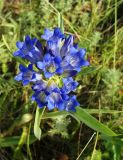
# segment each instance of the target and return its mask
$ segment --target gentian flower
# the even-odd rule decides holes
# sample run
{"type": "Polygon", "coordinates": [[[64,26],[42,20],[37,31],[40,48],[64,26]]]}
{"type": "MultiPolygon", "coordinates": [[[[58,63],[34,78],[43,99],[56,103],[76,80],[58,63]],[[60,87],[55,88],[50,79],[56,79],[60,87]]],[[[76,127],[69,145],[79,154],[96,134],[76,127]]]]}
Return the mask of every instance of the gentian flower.
{"type": "Polygon", "coordinates": [[[26,67],[20,64],[19,66],[20,72],[15,78],[15,80],[19,81],[23,81],[22,82],[24,86],[28,84],[30,83],[28,82],[35,82],[42,79],[42,78],[41,74],[38,73],[33,70],[33,65],[31,64],[28,65],[28,67],[26,67]]]}
{"type": "Polygon", "coordinates": [[[79,106],[80,105],[76,99],[76,96],[75,95],[70,97],[69,98],[65,103],[66,108],[64,109],[67,111],[74,111],[75,113],[76,109],[75,111],[76,106],[79,106]]]}
{"type": "Polygon", "coordinates": [[[15,52],[14,51],[14,56],[18,56],[24,59],[26,59],[32,63],[34,64],[35,63],[38,61],[42,60],[43,56],[43,49],[41,44],[40,41],[39,42],[36,38],[32,39],[28,36],[26,36],[25,41],[26,42],[19,42],[19,40],[16,44],[16,45],[19,50],[15,52]]]}
{"type": "Polygon", "coordinates": [[[72,91],[75,91],[77,86],[78,86],[78,82],[74,81],[72,77],[67,77],[69,78],[64,78],[62,79],[63,83],[63,85],[62,90],[66,93],[68,94],[69,93],[72,91]]]}
{"type": "Polygon", "coordinates": [[[61,59],[60,58],[51,56],[50,54],[45,54],[44,57],[43,61],[37,62],[37,65],[39,69],[43,70],[44,74],[46,78],[49,78],[56,74],[62,74],[63,72],[63,70],[61,66],[60,67],[61,59]]]}
{"type": "Polygon", "coordinates": [[[47,41],[48,43],[50,41],[58,43],[61,38],[62,40],[65,36],[64,35],[59,28],[54,28],[54,30],[45,29],[44,31],[44,35],[40,36],[43,37],[41,38],[47,41]]]}
{"type": "Polygon", "coordinates": [[[70,36],[66,38],[64,42],[62,47],[61,48],[60,53],[62,58],[63,58],[68,54],[69,54],[70,49],[73,45],[73,40],[74,38],[71,34],[70,36]]]}
{"type": "Polygon", "coordinates": [[[27,84],[31,83],[33,92],[32,100],[37,102],[38,106],[42,109],[45,105],[49,110],[54,110],[52,109],[56,108],[59,110],[74,111],[76,111],[76,106],[80,105],[79,104],[74,93],[75,92],[78,85],[78,81],[77,83],[73,78],[78,72],[80,72],[82,67],[87,65],[88,67],[89,63],[85,58],[86,49],[80,48],[79,49],[78,44],[74,44],[74,38],[71,34],[67,37],[63,34],[59,28],[54,28],[54,30],[44,29],[44,33],[41,37],[46,41],[46,45],[42,47],[42,45],[39,40],[35,38],[33,39],[32,39],[28,36],[27,35],[24,42],[17,42],[17,45],[18,49],[14,54],[14,56],[18,56],[24,59],[29,63],[28,67],[26,67],[22,65],[19,66],[20,72],[15,78],[15,80],[20,81],[22,81],[23,85],[27,85],[27,84]],[[34,65],[34,70],[33,68],[34,65]]]}
{"type": "Polygon", "coordinates": [[[89,64],[90,63],[86,60],[85,59],[85,53],[86,53],[85,49],[79,49],[79,50],[77,49],[73,46],[72,46],[69,51],[69,55],[68,53],[64,58],[62,62],[62,66],[65,73],[68,73],[69,76],[69,74],[71,75],[78,74],[76,73],[81,71],[81,67],[84,66],[88,66],[89,64]]]}

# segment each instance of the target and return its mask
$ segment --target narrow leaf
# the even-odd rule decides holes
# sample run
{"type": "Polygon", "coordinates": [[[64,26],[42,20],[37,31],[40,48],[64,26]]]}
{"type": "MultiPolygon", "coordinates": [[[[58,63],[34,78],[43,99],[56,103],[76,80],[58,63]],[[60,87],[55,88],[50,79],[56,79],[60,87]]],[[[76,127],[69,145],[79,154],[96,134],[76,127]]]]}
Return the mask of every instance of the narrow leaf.
{"type": "Polygon", "coordinates": [[[82,109],[84,110],[91,114],[117,114],[121,113],[122,115],[123,111],[116,110],[104,109],[82,109]]]}
{"type": "Polygon", "coordinates": [[[58,26],[61,30],[64,34],[64,28],[62,15],[61,13],[58,13],[58,26]]]}
{"type": "Polygon", "coordinates": [[[39,141],[41,138],[41,134],[42,132],[40,127],[41,119],[45,109],[45,107],[42,109],[41,109],[38,107],[37,106],[36,112],[34,126],[34,134],[39,141]]]}
{"type": "MultiPolygon", "coordinates": [[[[20,138],[20,136],[14,136],[12,137],[8,137],[0,138],[0,147],[9,147],[14,145],[18,145],[20,138]]],[[[29,144],[31,144],[36,141],[36,138],[32,135],[30,135],[29,144]]]]}
{"type": "Polygon", "coordinates": [[[110,129],[106,126],[100,122],[88,113],[88,112],[83,109],[79,107],[78,108],[77,106],[76,111],[74,114],[73,112],[74,116],[75,116],[81,121],[91,128],[103,134],[110,136],[116,136],[116,133],[115,133],[110,129]]]}

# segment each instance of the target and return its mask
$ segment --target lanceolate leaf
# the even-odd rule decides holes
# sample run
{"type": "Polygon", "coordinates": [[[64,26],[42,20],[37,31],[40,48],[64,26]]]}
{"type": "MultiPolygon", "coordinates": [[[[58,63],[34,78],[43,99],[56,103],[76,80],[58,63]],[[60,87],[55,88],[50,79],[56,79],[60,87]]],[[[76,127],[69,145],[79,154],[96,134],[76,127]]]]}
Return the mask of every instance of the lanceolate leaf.
{"type": "Polygon", "coordinates": [[[41,136],[41,132],[42,134],[40,126],[41,118],[44,112],[45,108],[43,109],[39,109],[41,108],[37,107],[35,116],[34,129],[34,134],[36,137],[36,138],[40,140],[41,136]]]}
{"type": "MultiPolygon", "coordinates": [[[[14,136],[12,137],[8,137],[0,138],[0,147],[8,147],[16,145],[18,145],[20,138],[20,136],[14,136]]],[[[31,144],[36,141],[36,138],[32,135],[31,134],[29,141],[30,145],[31,144]]]]}
{"type": "Polygon", "coordinates": [[[76,112],[72,114],[75,116],[81,121],[91,128],[103,134],[110,136],[117,136],[117,134],[113,132],[113,131],[103,124],[96,119],[92,116],[85,110],[79,107],[77,107],[76,110],[76,112]]]}
{"type": "Polygon", "coordinates": [[[80,121],[81,121],[91,128],[105,135],[110,136],[117,136],[113,131],[103,124],[96,119],[88,113],[91,113],[99,113],[99,111],[97,112],[97,110],[95,111],[96,110],[83,109],[79,107],[76,107],[76,111],[75,113],[73,112],[69,113],[71,112],[62,111],[62,112],[60,111],[48,113],[44,114],[42,118],[44,119],[47,118],[54,118],[59,116],[63,114],[67,116],[67,115],[71,114],[70,115],[73,117],[80,121]]]}

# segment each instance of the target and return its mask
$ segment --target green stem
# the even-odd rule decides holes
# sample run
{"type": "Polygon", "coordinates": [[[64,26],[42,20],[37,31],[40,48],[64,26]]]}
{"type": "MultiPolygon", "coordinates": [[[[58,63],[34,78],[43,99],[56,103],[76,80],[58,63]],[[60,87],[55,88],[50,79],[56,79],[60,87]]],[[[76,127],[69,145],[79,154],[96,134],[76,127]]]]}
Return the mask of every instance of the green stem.
{"type": "Polygon", "coordinates": [[[25,125],[23,128],[23,131],[20,139],[18,145],[15,150],[14,154],[14,158],[16,158],[17,157],[19,152],[23,145],[23,143],[24,145],[27,138],[28,133],[28,129],[25,125]]]}

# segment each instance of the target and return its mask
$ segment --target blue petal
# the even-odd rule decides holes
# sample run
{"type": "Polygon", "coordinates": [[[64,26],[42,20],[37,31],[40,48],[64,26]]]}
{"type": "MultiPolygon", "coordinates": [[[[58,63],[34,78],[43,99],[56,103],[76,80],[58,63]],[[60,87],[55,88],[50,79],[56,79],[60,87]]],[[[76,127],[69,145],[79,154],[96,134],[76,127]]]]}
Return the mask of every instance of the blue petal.
{"type": "Polygon", "coordinates": [[[44,55],[44,61],[47,62],[51,61],[51,55],[47,53],[47,54],[44,55]]]}
{"type": "Polygon", "coordinates": [[[62,60],[63,59],[59,56],[58,56],[54,58],[54,60],[56,64],[60,64],[62,60]]]}
{"type": "Polygon", "coordinates": [[[64,84],[68,83],[73,81],[73,78],[71,77],[67,78],[63,78],[62,80],[64,84]]]}
{"type": "Polygon", "coordinates": [[[24,87],[25,85],[29,84],[29,80],[23,80],[22,83],[24,87]]]}
{"type": "Polygon", "coordinates": [[[28,44],[30,44],[31,40],[30,36],[28,34],[25,38],[25,42],[28,44]]]}
{"type": "Polygon", "coordinates": [[[73,44],[73,36],[71,34],[65,41],[63,46],[62,47],[60,52],[62,57],[66,56],[69,51],[70,48],[73,44]]]}
{"type": "Polygon", "coordinates": [[[17,81],[21,81],[22,79],[22,73],[19,73],[17,76],[16,75],[14,79],[17,81]]]}
{"type": "Polygon", "coordinates": [[[80,65],[83,66],[89,66],[90,65],[89,61],[85,60],[81,60],[80,65]]]}
{"type": "Polygon", "coordinates": [[[63,73],[63,69],[64,68],[60,67],[56,69],[56,73],[61,74],[63,73]]]}
{"type": "Polygon", "coordinates": [[[49,101],[48,100],[48,105],[47,106],[49,110],[55,109],[54,108],[54,103],[53,103],[49,101]]]}
{"type": "Polygon", "coordinates": [[[32,74],[32,82],[33,80],[36,81],[36,74],[32,74]]]}
{"type": "Polygon", "coordinates": [[[67,77],[69,78],[64,78],[62,79],[63,83],[64,84],[62,88],[64,92],[68,94],[69,92],[70,94],[70,92],[75,90],[78,84],[78,82],[74,81],[72,77],[67,77]]]}
{"type": "Polygon", "coordinates": [[[36,99],[36,101],[39,107],[42,108],[46,105],[43,103],[38,99],[36,99]]]}
{"type": "Polygon", "coordinates": [[[28,56],[32,58],[35,56],[31,53],[33,52],[28,52],[28,56]]]}
{"type": "Polygon", "coordinates": [[[80,54],[81,58],[84,58],[86,53],[86,49],[82,48],[81,48],[78,53],[80,54]]]}
{"type": "Polygon", "coordinates": [[[57,43],[50,40],[48,41],[47,42],[47,48],[53,51],[55,51],[57,47],[57,43]]]}
{"type": "Polygon", "coordinates": [[[62,111],[65,109],[65,106],[63,102],[59,102],[58,107],[59,110],[62,111]]]}
{"type": "Polygon", "coordinates": [[[33,64],[29,64],[28,67],[29,70],[33,70],[33,64]]]}
{"type": "Polygon", "coordinates": [[[31,98],[32,101],[35,101],[36,97],[36,95],[34,93],[31,98]]]}
{"type": "Polygon", "coordinates": [[[18,56],[23,57],[23,55],[19,50],[13,53],[14,56],[18,56]]]}
{"type": "Polygon", "coordinates": [[[32,88],[35,92],[36,91],[40,91],[45,89],[46,91],[47,87],[46,89],[47,85],[47,82],[46,82],[42,80],[38,81],[32,86],[32,88]]]}
{"type": "Polygon", "coordinates": [[[54,36],[61,38],[64,38],[64,34],[61,32],[60,28],[56,28],[58,27],[54,28],[54,36]]]}
{"type": "Polygon", "coordinates": [[[36,46],[42,53],[43,49],[43,48],[41,43],[38,39],[36,42],[36,46]]]}
{"type": "Polygon", "coordinates": [[[32,41],[32,44],[38,43],[36,42],[38,41],[37,38],[34,38],[30,41],[32,41]]]}
{"type": "Polygon", "coordinates": [[[46,78],[49,78],[53,76],[55,74],[48,72],[46,72],[44,73],[46,78]]]}
{"type": "Polygon", "coordinates": [[[75,47],[71,47],[70,50],[70,54],[75,55],[78,51],[75,47]]]}
{"type": "Polygon", "coordinates": [[[64,108],[64,106],[62,98],[60,94],[58,93],[52,92],[47,98],[48,104],[48,108],[52,109],[50,108],[54,109],[52,108],[57,107],[61,110],[65,109],[64,108]]]}
{"type": "Polygon", "coordinates": [[[79,58],[81,57],[75,56],[70,56],[70,62],[71,66],[75,67],[80,66],[79,63],[81,59],[79,58]]]}
{"type": "Polygon", "coordinates": [[[76,42],[74,45],[74,48],[78,49],[78,44],[76,42]]]}
{"type": "Polygon", "coordinates": [[[47,40],[49,40],[50,37],[53,36],[53,31],[49,30],[50,29],[45,29],[44,31],[44,35],[40,36],[44,39],[47,40]]]}
{"type": "Polygon", "coordinates": [[[37,62],[37,65],[39,69],[44,69],[45,66],[43,62],[37,62]]]}
{"type": "Polygon", "coordinates": [[[19,40],[16,44],[17,48],[21,49],[23,46],[24,42],[19,42],[19,40]]]}
{"type": "Polygon", "coordinates": [[[38,106],[41,108],[45,106],[47,106],[46,95],[44,91],[37,91],[33,94],[32,99],[32,100],[37,102],[38,106]]]}
{"type": "Polygon", "coordinates": [[[26,72],[27,70],[27,68],[21,64],[20,63],[19,68],[21,72],[26,72]]]}
{"type": "Polygon", "coordinates": [[[76,96],[71,96],[73,97],[70,97],[68,101],[66,103],[66,111],[71,111],[75,112],[77,110],[75,109],[78,105],[79,107],[79,104],[77,100],[76,101],[76,96]]]}

